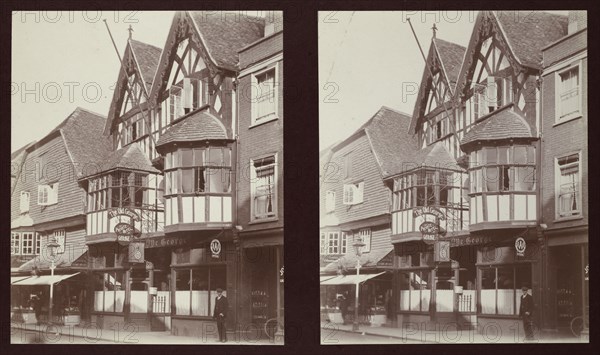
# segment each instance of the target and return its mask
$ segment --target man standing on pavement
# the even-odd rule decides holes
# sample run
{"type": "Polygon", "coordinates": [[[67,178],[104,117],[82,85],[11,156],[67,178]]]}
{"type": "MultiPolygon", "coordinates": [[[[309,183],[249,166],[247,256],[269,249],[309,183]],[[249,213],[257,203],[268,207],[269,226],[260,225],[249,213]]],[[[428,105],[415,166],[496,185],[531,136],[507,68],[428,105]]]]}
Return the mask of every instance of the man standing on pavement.
{"type": "Polygon", "coordinates": [[[222,295],[223,291],[221,288],[217,288],[217,295],[214,308],[213,317],[217,322],[217,326],[219,337],[219,341],[223,342],[227,342],[227,338],[225,326],[225,319],[227,314],[228,306],[228,302],[226,297],[222,295]]]}
{"type": "Polygon", "coordinates": [[[532,318],[532,314],[534,309],[533,297],[528,293],[529,288],[527,286],[523,286],[522,289],[523,293],[521,297],[520,309],[519,314],[523,321],[523,325],[525,333],[525,340],[533,340],[532,318]]]}

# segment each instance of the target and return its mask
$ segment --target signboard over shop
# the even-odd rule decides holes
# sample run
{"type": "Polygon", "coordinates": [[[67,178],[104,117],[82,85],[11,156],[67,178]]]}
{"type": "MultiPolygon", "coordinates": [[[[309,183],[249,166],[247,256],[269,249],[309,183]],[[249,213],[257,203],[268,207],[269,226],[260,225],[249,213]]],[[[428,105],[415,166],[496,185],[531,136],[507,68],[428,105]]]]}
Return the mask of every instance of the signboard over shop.
{"type": "Polygon", "coordinates": [[[148,238],[144,240],[145,242],[145,247],[148,248],[171,247],[178,247],[187,245],[189,242],[189,238],[183,237],[166,237],[162,237],[148,238]]]}

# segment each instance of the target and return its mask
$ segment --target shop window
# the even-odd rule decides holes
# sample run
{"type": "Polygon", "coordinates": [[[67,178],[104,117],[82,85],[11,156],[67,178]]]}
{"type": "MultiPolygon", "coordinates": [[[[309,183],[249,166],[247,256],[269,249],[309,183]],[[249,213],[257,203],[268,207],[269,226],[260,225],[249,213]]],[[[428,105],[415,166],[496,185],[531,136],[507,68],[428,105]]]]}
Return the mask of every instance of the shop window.
{"type": "Polygon", "coordinates": [[[556,123],[563,122],[575,118],[580,117],[582,112],[581,107],[581,98],[582,94],[581,75],[580,65],[575,65],[577,66],[570,67],[558,73],[556,87],[556,123]]]}
{"type": "Polygon", "coordinates": [[[252,75],[252,102],[251,106],[252,110],[252,124],[258,124],[276,118],[277,118],[277,105],[278,99],[276,91],[277,86],[276,83],[277,68],[274,67],[252,75]]]}
{"type": "Polygon", "coordinates": [[[574,154],[556,159],[556,202],[557,218],[575,216],[581,215],[581,187],[580,164],[580,153],[574,154]]]}
{"type": "Polygon", "coordinates": [[[404,311],[414,311],[425,312],[429,311],[429,305],[431,293],[430,270],[418,270],[420,271],[408,272],[401,272],[398,274],[399,278],[399,310],[404,311]]]}
{"type": "Polygon", "coordinates": [[[480,268],[481,296],[481,314],[518,315],[520,303],[520,298],[521,294],[520,290],[522,286],[526,286],[531,287],[531,265],[526,264],[520,265],[507,265],[492,267],[480,268]]]}
{"type": "MultiPolygon", "coordinates": [[[[212,309],[214,306],[214,299],[217,295],[215,290],[218,288],[226,289],[226,270],[224,266],[206,266],[186,269],[179,269],[175,271],[175,303],[177,315],[206,316],[204,317],[212,316],[212,309]]],[[[222,293],[226,296],[226,290],[222,293]]]]}
{"type": "Polygon", "coordinates": [[[326,193],[325,208],[325,212],[328,213],[333,212],[335,209],[335,192],[333,191],[327,191],[326,193]]]}
{"type": "Polygon", "coordinates": [[[276,178],[276,156],[272,155],[264,158],[251,160],[251,182],[252,216],[251,220],[257,220],[273,218],[277,215],[276,209],[277,199],[276,193],[277,189],[276,178]]]}
{"type": "Polygon", "coordinates": [[[94,311],[103,312],[114,312],[118,313],[123,312],[123,307],[125,299],[124,271],[112,271],[110,272],[96,272],[93,274],[94,294],[94,311]]]}

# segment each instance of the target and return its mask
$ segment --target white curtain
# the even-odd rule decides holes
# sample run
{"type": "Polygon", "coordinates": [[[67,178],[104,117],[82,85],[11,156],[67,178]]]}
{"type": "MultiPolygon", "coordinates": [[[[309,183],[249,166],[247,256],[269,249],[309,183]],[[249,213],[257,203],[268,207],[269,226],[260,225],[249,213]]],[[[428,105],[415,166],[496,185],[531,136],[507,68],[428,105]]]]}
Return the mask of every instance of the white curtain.
{"type": "Polygon", "coordinates": [[[498,314],[510,315],[514,315],[514,289],[498,289],[498,314]]]}
{"type": "Polygon", "coordinates": [[[483,289],[485,290],[481,290],[481,301],[482,313],[485,314],[495,314],[496,294],[496,290],[492,289],[483,289]]]}
{"type": "Polygon", "coordinates": [[[410,308],[409,302],[410,292],[412,291],[408,290],[401,290],[400,293],[400,310],[409,310],[410,308]]]}
{"type": "MultiPolygon", "coordinates": [[[[123,290],[119,291],[116,291],[115,300],[115,312],[122,312],[125,298],[125,291],[123,290]]],[[[108,291],[111,293],[112,293],[112,291],[108,291]]]]}
{"type": "Polygon", "coordinates": [[[104,291],[95,291],[94,294],[94,311],[104,311],[104,306],[103,308],[104,300],[104,291]]]}
{"type": "Polygon", "coordinates": [[[438,312],[453,312],[453,300],[454,290],[436,290],[436,308],[438,312]]]}
{"type": "Polygon", "coordinates": [[[203,316],[210,316],[208,308],[208,290],[202,291],[192,291],[191,294],[192,315],[203,316]]]}
{"type": "Polygon", "coordinates": [[[175,294],[175,298],[176,314],[179,315],[189,315],[190,297],[190,293],[189,289],[184,291],[176,291],[175,294]]]}

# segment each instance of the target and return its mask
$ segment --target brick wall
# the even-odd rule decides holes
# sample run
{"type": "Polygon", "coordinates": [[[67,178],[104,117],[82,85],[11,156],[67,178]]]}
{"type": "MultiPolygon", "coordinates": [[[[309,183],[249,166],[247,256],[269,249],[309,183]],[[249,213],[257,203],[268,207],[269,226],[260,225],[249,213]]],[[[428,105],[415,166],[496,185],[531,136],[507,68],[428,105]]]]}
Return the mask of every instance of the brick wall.
{"type": "Polygon", "coordinates": [[[239,53],[240,68],[244,69],[250,65],[257,62],[270,57],[282,51],[283,47],[283,32],[278,32],[254,45],[247,47],[239,53]]]}
{"type": "MultiPolygon", "coordinates": [[[[582,91],[583,95],[582,104],[582,117],[555,125],[555,83],[557,72],[545,72],[543,77],[542,100],[542,113],[543,141],[541,169],[542,174],[541,181],[541,197],[543,222],[551,228],[571,227],[588,224],[588,152],[587,131],[588,127],[587,116],[587,57],[581,61],[582,65],[582,91]],[[582,154],[581,172],[582,180],[582,210],[583,218],[555,223],[555,158],[575,152],[581,150],[582,154]]],[[[561,43],[560,47],[564,49],[563,53],[574,53],[566,48],[577,48],[580,44],[580,38],[576,36],[561,43]]],[[[556,56],[557,60],[563,59],[556,56]]]]}
{"type": "MultiPolygon", "coordinates": [[[[250,91],[252,76],[248,75],[240,78],[237,92],[238,104],[239,136],[237,194],[237,224],[242,226],[244,232],[283,227],[284,210],[283,206],[284,180],[283,126],[284,116],[283,100],[283,61],[277,62],[278,70],[277,86],[278,90],[278,100],[277,119],[252,127],[251,109],[252,105],[250,91]],[[277,153],[277,220],[269,222],[250,224],[251,218],[251,195],[250,168],[250,160],[267,155],[272,153],[277,153]]],[[[276,38],[257,45],[250,50],[245,55],[253,61],[266,57],[283,50],[282,35],[276,36],[276,38]]]]}
{"type": "Polygon", "coordinates": [[[587,31],[582,31],[555,44],[543,51],[543,66],[546,68],[566,58],[587,48],[587,31]]]}

